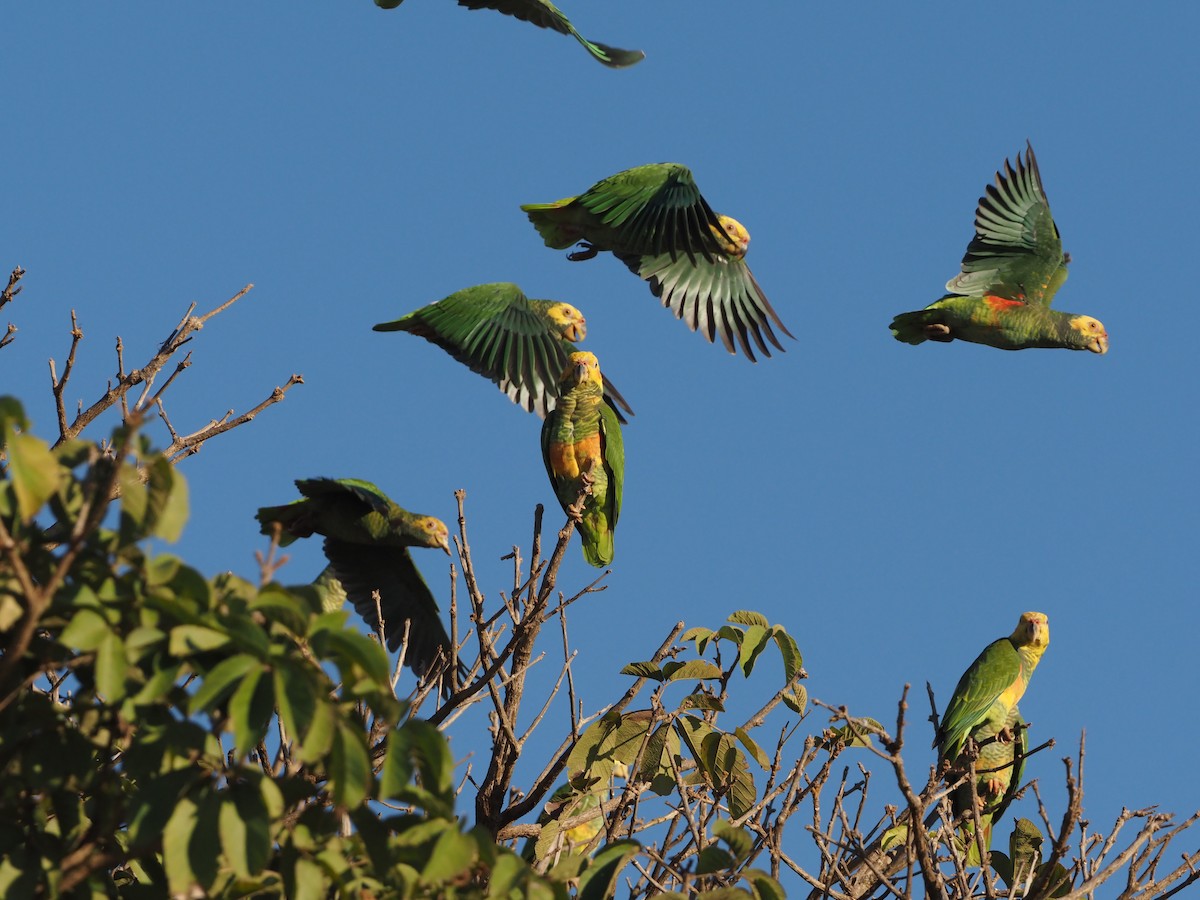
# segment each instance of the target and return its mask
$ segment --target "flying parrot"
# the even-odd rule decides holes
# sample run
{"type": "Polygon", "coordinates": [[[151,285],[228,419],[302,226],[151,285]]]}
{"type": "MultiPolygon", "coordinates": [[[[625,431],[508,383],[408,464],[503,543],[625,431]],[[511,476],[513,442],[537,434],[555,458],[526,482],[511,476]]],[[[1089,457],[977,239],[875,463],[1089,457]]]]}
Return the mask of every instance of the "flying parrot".
{"type": "Polygon", "coordinates": [[[541,446],[546,469],[558,500],[565,512],[576,503],[585,484],[590,484],[591,491],[584,504],[578,526],[586,560],[593,566],[602,567],[611,563],[614,553],[614,532],[621,508],[624,464],[623,444],[619,422],[614,412],[602,399],[602,377],[596,355],[578,351],[572,353],[560,379],[558,403],[545,419],[541,432],[541,446]]]}
{"type": "MultiPolygon", "coordinates": [[[[988,645],[961,677],[942,718],[936,741],[940,764],[951,769],[953,781],[966,767],[961,757],[969,739],[980,749],[975,764],[977,794],[983,805],[980,818],[984,828],[984,847],[990,847],[991,824],[1003,813],[1020,783],[1024,765],[1025,729],[1017,704],[1025,692],[1032,674],[1049,643],[1048,618],[1040,612],[1022,613],[1014,633],[988,645]]],[[[956,791],[952,801],[957,816],[969,811],[970,787],[964,784],[965,789],[956,791]]]]}
{"type": "Polygon", "coordinates": [[[756,361],[750,339],[765,356],[772,355],[766,342],[783,351],[771,325],[791,337],[744,261],[750,239],[747,230],[733,218],[715,213],[701,195],[688,168],[677,163],[659,163],[629,169],[598,182],[581,195],[547,203],[522,205],[547,246],[562,250],[580,242],[582,249],[567,255],[573,262],[592,258],[602,251],[610,251],[633,272],[649,283],[653,294],[692,330],[700,330],[710,343],[719,335],[728,352],[735,353],[738,345],[751,361],[756,361]]]}
{"type": "MultiPolygon", "coordinates": [[[[620,68],[633,65],[644,59],[645,53],[639,50],[624,50],[586,39],[575,28],[567,17],[549,0],[458,0],[459,5],[473,10],[484,9],[493,9],[516,18],[575,38],[596,60],[609,67],[620,68]]],[[[399,6],[404,0],[374,0],[377,6],[384,9],[393,9],[399,6]]]]}
{"type": "MultiPolygon", "coordinates": [[[[323,550],[330,564],[314,582],[325,608],[336,608],[347,595],[357,612],[372,629],[379,627],[373,591],[378,591],[388,648],[395,651],[403,640],[407,620],[409,632],[404,661],[421,678],[452,657],[451,641],[440,619],[437,603],[410,556],[409,547],[440,548],[449,555],[448,528],[437,518],[407,512],[371,483],[356,479],[313,478],[295,481],[302,498],[288,504],[260,508],[256,516],[265,535],[280,527],[280,546],[318,533],[324,536],[323,550]]],[[[446,683],[442,693],[448,693],[450,686],[446,683]]]]}
{"type": "MultiPolygon", "coordinates": [[[[497,384],[514,402],[544,419],[558,395],[558,379],[577,343],[586,337],[586,320],[577,308],[559,301],[530,299],[513,283],[491,283],[469,287],[397,319],[373,326],[374,331],[404,331],[424,338],[445,350],[455,359],[497,384]]],[[[632,409],[608,379],[604,380],[605,400],[612,406],[621,422],[625,422],[621,409],[632,415],[632,409]]]]}
{"type": "Polygon", "coordinates": [[[927,340],[947,342],[957,339],[1009,350],[1032,348],[1061,348],[1106,353],[1109,340],[1104,326],[1094,318],[1050,309],[1053,298],[1068,276],[1069,255],[1063,252],[1060,236],[1051,214],[1032,147],[1028,143],[1024,160],[1018,152],[1016,169],[1006,159],[1003,173],[997,172],[995,182],[979,200],[975,217],[975,235],[962,259],[961,272],[945,284],[948,294],[922,310],[896,315],[890,327],[896,340],[915,345],[927,340]]]}

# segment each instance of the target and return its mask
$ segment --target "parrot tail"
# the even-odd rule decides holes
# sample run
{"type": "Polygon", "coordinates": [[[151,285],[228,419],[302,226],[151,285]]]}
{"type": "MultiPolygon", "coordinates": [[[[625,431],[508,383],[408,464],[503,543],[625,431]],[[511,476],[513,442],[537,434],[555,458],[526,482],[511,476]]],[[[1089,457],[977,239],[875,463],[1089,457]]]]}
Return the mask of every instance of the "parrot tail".
{"type": "Polygon", "coordinates": [[[566,220],[567,216],[560,212],[577,198],[569,197],[551,203],[539,204],[526,204],[521,207],[544,240],[546,246],[556,249],[566,249],[572,246],[582,238],[582,233],[576,225],[566,220]]]}
{"type": "Polygon", "coordinates": [[[601,517],[601,521],[588,521],[586,518],[580,531],[584,555],[589,564],[596,567],[603,567],[611,564],[614,556],[614,531],[608,526],[607,517],[601,517]]]}
{"type": "Polygon", "coordinates": [[[890,329],[896,340],[912,345],[917,345],[927,340],[926,325],[939,324],[942,317],[942,311],[938,309],[925,309],[919,311],[903,313],[896,316],[890,325],[890,329]]]}

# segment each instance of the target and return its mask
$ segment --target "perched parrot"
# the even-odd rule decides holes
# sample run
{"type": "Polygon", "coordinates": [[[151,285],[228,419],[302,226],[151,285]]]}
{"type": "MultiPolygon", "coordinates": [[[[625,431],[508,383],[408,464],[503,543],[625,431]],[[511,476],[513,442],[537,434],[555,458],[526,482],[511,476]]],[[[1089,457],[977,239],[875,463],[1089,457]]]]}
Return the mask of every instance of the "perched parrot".
{"type": "MultiPolygon", "coordinates": [[[[979,755],[975,762],[977,794],[983,806],[979,814],[984,827],[984,847],[990,847],[991,825],[1005,810],[1019,786],[1024,767],[1025,729],[1017,704],[1025,692],[1032,674],[1049,643],[1048,619],[1043,613],[1027,612],[1021,616],[1013,634],[989,644],[961,677],[943,716],[936,740],[941,764],[950,768],[952,781],[960,775],[966,766],[961,757],[969,738],[979,747],[979,755]]],[[[951,799],[957,816],[969,811],[970,787],[966,784],[951,799]]],[[[968,845],[967,850],[976,865],[977,860],[968,845]]]]}
{"type": "MultiPolygon", "coordinates": [[[[530,299],[513,283],[490,283],[467,288],[391,322],[375,324],[374,331],[405,331],[429,340],[477,373],[490,379],[518,405],[544,418],[558,396],[558,379],[575,347],[586,335],[586,321],[577,308],[559,301],[530,299]]],[[[604,379],[605,399],[624,423],[622,409],[632,416],[632,409],[608,379],[604,379]]]]}
{"type": "Polygon", "coordinates": [[[728,352],[735,353],[737,344],[751,361],[756,361],[750,339],[765,356],[772,355],[764,339],[782,352],[771,323],[791,337],[744,262],[750,238],[746,229],[731,217],[716,214],[701,195],[688,168],[677,163],[661,163],[631,168],[598,182],[582,195],[550,203],[522,205],[547,246],[562,250],[581,242],[582,249],[567,256],[574,261],[589,259],[601,251],[610,251],[639,277],[649,282],[654,295],[693,331],[699,329],[710,343],[719,335],[728,352]]]}
{"type": "MultiPolygon", "coordinates": [[[[459,5],[473,10],[492,9],[543,28],[547,28],[562,34],[572,36],[598,61],[609,67],[618,68],[634,65],[644,59],[645,53],[639,50],[624,50],[586,39],[575,28],[567,17],[549,0],[457,0],[459,5]]],[[[396,9],[404,0],[374,0],[377,6],[384,9],[396,9]]]]}
{"type": "MultiPolygon", "coordinates": [[[[357,612],[373,630],[379,625],[372,592],[378,590],[388,648],[394,651],[401,645],[407,620],[409,632],[405,661],[420,678],[433,671],[436,665],[452,658],[451,642],[440,618],[437,603],[410,556],[409,547],[440,548],[449,555],[448,530],[444,523],[434,517],[412,514],[395,504],[372,483],[355,479],[314,478],[295,481],[303,497],[286,505],[260,508],[257,515],[263,534],[270,534],[278,522],[281,546],[316,533],[324,536],[323,550],[330,564],[314,583],[325,608],[336,608],[347,595],[357,612]]],[[[442,691],[447,694],[451,686],[446,682],[442,691]]]]}
{"type": "Polygon", "coordinates": [[[553,867],[562,856],[578,852],[587,846],[605,824],[601,808],[603,801],[609,797],[609,788],[602,784],[598,787],[578,786],[569,781],[559,786],[544,805],[543,811],[536,822],[542,829],[536,839],[531,837],[522,848],[522,856],[529,861],[546,860],[545,868],[553,867]],[[565,830],[560,829],[560,823],[591,813],[593,817],[565,830]]]}
{"type": "Polygon", "coordinates": [[[1032,147],[1028,143],[1024,160],[1018,153],[1016,169],[1006,159],[1003,173],[997,172],[995,185],[988,185],[975,213],[975,235],[962,259],[961,272],[946,284],[948,294],[922,310],[896,315],[890,327],[896,340],[915,345],[927,340],[947,342],[957,339],[1009,350],[1032,348],[1061,348],[1106,353],[1109,339],[1103,325],[1093,317],[1051,310],[1052,299],[1067,278],[1070,255],[1063,253],[1060,235],[1052,217],[1032,147]]]}
{"type": "Polygon", "coordinates": [[[578,526],[586,559],[593,566],[601,567],[611,563],[614,553],[614,532],[621,509],[624,462],[623,445],[620,426],[612,409],[602,401],[602,377],[597,359],[593,353],[573,352],[560,378],[558,403],[544,421],[541,433],[543,459],[554,491],[564,511],[575,504],[585,483],[591,483],[591,494],[587,497],[578,526]]]}

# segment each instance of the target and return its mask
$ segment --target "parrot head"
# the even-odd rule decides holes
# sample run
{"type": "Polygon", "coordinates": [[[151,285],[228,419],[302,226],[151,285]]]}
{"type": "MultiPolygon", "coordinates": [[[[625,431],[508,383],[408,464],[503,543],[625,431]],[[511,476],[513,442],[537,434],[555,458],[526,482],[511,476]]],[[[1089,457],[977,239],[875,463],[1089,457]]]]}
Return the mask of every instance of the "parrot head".
{"type": "Polygon", "coordinates": [[[576,308],[567,303],[557,302],[548,307],[547,314],[556,327],[560,328],[560,333],[563,339],[575,343],[583,341],[586,336],[586,321],[582,313],[576,308]]]}
{"type": "Polygon", "coordinates": [[[450,555],[448,535],[448,529],[444,522],[432,516],[415,516],[411,523],[417,532],[425,537],[425,546],[441,548],[446,554],[450,555]]]}
{"type": "Polygon", "coordinates": [[[717,215],[721,227],[719,231],[716,226],[709,226],[726,253],[735,258],[742,259],[746,254],[750,240],[749,232],[736,220],[731,217],[723,215],[717,215]]]}
{"type": "Polygon", "coordinates": [[[1100,354],[1105,354],[1108,349],[1108,336],[1103,324],[1093,317],[1083,315],[1071,317],[1068,323],[1071,329],[1078,334],[1077,340],[1081,348],[1100,354]]]}
{"type": "Polygon", "coordinates": [[[560,384],[566,387],[573,387],[591,382],[602,387],[602,378],[597,357],[592,353],[584,351],[578,351],[570,354],[568,365],[565,368],[560,379],[560,384]]]}
{"type": "Polygon", "coordinates": [[[1025,612],[1020,617],[1017,628],[1011,636],[1011,640],[1019,647],[1028,646],[1042,652],[1048,645],[1050,641],[1048,618],[1045,614],[1037,612],[1025,612]]]}

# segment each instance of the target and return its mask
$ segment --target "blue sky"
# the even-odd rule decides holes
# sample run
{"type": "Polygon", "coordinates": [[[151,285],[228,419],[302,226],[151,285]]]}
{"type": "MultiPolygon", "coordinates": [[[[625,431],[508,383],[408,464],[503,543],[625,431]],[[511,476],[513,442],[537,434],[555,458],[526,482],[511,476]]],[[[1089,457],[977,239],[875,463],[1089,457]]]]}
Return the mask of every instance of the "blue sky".
{"type": "MultiPolygon", "coordinates": [[[[626,431],[626,494],[608,592],[575,606],[576,677],[591,710],[623,691],[622,663],[648,656],[676,619],[714,627],[733,609],[754,608],[790,629],[804,653],[813,696],[891,721],[902,685],[932,683],[943,707],[964,667],[1029,608],[1049,614],[1053,642],[1021,707],[1037,739],[1059,742],[1029,765],[1055,810],[1062,810],[1061,761],[1087,729],[1086,808],[1094,827],[1106,829],[1122,806],[1200,809],[1200,786],[1180,770],[1200,735],[1187,711],[1195,698],[1197,480],[1194,351],[1186,339],[1196,224],[1195,8],[1181,4],[1056,6],[773,4],[769,15],[715,2],[571,2],[565,9],[586,36],[648,53],[632,70],[607,71],[570,39],[443,0],[412,0],[391,13],[360,0],[335,4],[171,5],[9,8],[0,82],[6,113],[0,268],[26,267],[25,292],[0,315],[21,329],[0,356],[3,390],[21,396],[42,435],[55,425],[45,359],[65,359],[72,307],[86,335],[68,396],[91,403],[114,368],[112,341],[122,335],[128,365],[146,360],[194,299],[206,311],[252,281],[257,287],[193,341],[193,366],[169,392],[168,410],[180,431],[255,404],[296,371],[307,381],[251,426],[215,441],[182,467],[192,487],[193,517],[177,552],[206,572],[255,573],[256,507],[290,500],[296,476],[357,476],[375,481],[407,508],[454,520],[454,489],[466,488],[471,541],[491,599],[512,582],[504,552],[527,541],[534,504],[555,506],[538,451],[539,422],[429,343],[369,328],[480,281],[516,281],[531,296],[569,300],[588,316],[590,348],[638,413],[626,431]],[[713,208],[737,217],[753,234],[747,262],[796,338],[782,355],[752,365],[688,332],[613,258],[575,264],[543,245],[517,206],[570,195],[623,168],[666,160],[688,164],[713,208]],[[886,328],[893,314],[930,303],[957,269],[984,184],[1031,139],[1072,269],[1055,307],[1096,316],[1109,328],[1109,355],[896,343],[886,328]]],[[[317,544],[295,547],[289,580],[311,579],[323,563],[317,544]]],[[[575,547],[563,573],[566,588],[594,577],[575,547]]],[[[923,772],[929,725],[917,721],[909,764],[923,772]]],[[[417,561],[444,594],[445,563],[430,552],[417,561]]],[[[466,756],[473,736],[459,733],[455,752],[466,756]]]]}

